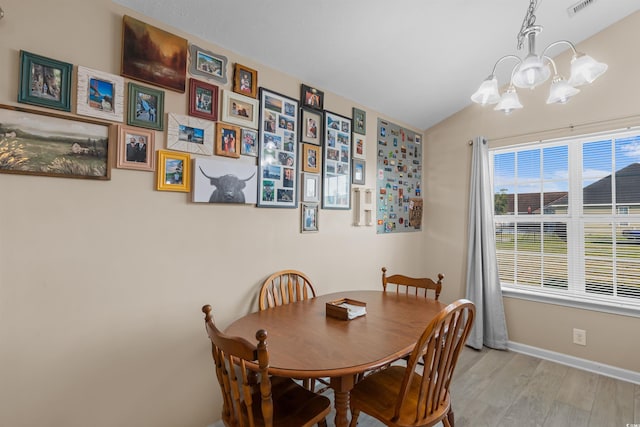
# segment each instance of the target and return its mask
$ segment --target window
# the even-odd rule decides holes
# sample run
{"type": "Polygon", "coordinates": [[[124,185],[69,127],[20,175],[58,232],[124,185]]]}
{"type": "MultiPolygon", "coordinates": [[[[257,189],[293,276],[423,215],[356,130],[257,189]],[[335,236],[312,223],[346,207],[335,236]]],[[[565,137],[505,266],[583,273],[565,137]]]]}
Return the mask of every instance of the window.
{"type": "Polygon", "coordinates": [[[543,295],[546,300],[582,301],[588,304],[629,308],[638,313],[640,308],[640,131],[586,136],[492,150],[496,251],[501,283],[504,291],[521,292],[531,295],[543,295]]]}

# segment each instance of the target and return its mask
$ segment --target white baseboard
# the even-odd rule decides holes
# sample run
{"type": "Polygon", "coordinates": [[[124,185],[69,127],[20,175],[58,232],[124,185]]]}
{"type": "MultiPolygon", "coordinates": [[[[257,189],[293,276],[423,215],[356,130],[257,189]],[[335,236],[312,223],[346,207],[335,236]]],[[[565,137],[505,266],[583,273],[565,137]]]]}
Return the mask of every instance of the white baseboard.
{"type": "Polygon", "coordinates": [[[616,367],[572,356],[515,342],[509,340],[508,345],[508,350],[551,361],[576,368],[624,381],[640,385],[640,372],[637,372],[616,367]]]}

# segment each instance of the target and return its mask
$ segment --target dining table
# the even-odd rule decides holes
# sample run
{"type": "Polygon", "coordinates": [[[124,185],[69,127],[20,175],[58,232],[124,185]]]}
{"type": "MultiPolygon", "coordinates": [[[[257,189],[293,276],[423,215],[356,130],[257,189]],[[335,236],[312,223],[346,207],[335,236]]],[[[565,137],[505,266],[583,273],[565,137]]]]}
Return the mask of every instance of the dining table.
{"type": "Polygon", "coordinates": [[[264,329],[267,333],[267,345],[269,356],[269,374],[291,378],[329,378],[329,385],[334,390],[335,423],[336,427],[346,427],[348,423],[349,394],[359,375],[371,370],[382,367],[409,354],[429,323],[446,305],[434,299],[403,292],[376,290],[356,290],[332,293],[248,314],[230,324],[225,330],[228,335],[242,337],[253,343],[257,329],[264,329]],[[327,315],[327,304],[343,299],[348,299],[366,304],[364,315],[348,320],[344,320],[327,315]]]}

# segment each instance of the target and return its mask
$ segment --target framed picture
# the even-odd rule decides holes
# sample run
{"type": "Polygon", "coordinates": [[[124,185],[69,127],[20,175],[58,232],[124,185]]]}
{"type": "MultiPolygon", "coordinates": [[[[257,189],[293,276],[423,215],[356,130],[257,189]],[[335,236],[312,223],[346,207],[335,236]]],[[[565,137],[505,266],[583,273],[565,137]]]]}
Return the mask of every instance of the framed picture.
{"type": "Polygon", "coordinates": [[[365,168],[366,164],[364,160],[360,159],[353,159],[352,183],[358,185],[364,185],[365,183],[366,170],[365,168]]]}
{"type": "Polygon", "coordinates": [[[239,127],[220,122],[217,123],[216,136],[215,154],[221,156],[236,158],[240,158],[240,142],[241,132],[239,127]]]}
{"type": "Polygon", "coordinates": [[[325,110],[324,115],[324,134],[325,138],[323,160],[323,184],[322,209],[350,209],[351,195],[351,119],[325,110]]]}
{"type": "Polygon", "coordinates": [[[125,15],[123,19],[123,39],[121,73],[122,76],[145,82],[179,92],[184,93],[186,85],[187,40],[129,16],[125,15]]]}
{"type": "Polygon", "coordinates": [[[222,84],[227,84],[227,59],[226,57],[201,48],[193,44],[191,44],[189,48],[190,60],[189,73],[194,76],[199,76],[208,79],[212,79],[222,84]]]}
{"type": "Polygon", "coordinates": [[[56,109],[64,111],[71,111],[71,75],[73,68],[72,64],[55,60],[21,50],[20,53],[20,79],[18,97],[18,102],[56,109]]]}
{"type": "Polygon", "coordinates": [[[366,135],[366,111],[353,107],[352,111],[353,119],[353,132],[363,135],[366,135]]]}
{"type": "Polygon", "coordinates": [[[84,118],[67,116],[10,106],[0,104],[0,172],[44,176],[106,180],[110,179],[110,153],[112,145],[110,139],[113,124],[84,118]]]}
{"type": "Polygon", "coordinates": [[[322,141],[322,113],[317,111],[306,108],[301,108],[300,115],[300,141],[311,144],[321,145],[322,141]]]}
{"type": "Polygon", "coordinates": [[[218,117],[218,94],[219,90],[218,86],[210,84],[191,78],[189,81],[189,96],[188,115],[212,121],[217,121],[218,117]]]}
{"type": "Polygon", "coordinates": [[[301,96],[300,101],[302,106],[318,110],[323,110],[324,94],[323,92],[315,88],[308,86],[304,84],[301,84],[301,96]]]}
{"type": "Polygon", "coordinates": [[[164,91],[139,85],[135,83],[128,82],[128,106],[127,125],[159,130],[163,130],[164,126],[163,122],[164,110],[164,91]]]}
{"type": "Polygon", "coordinates": [[[241,148],[241,154],[243,155],[257,157],[258,153],[258,135],[257,131],[250,129],[244,129],[244,127],[241,131],[241,137],[242,141],[241,148]]]}
{"type": "Polygon", "coordinates": [[[194,182],[193,201],[203,203],[224,203],[247,204],[255,204],[257,199],[257,168],[255,164],[232,161],[227,159],[207,158],[195,158],[194,163],[194,182]]]}
{"type": "Polygon", "coordinates": [[[191,175],[190,168],[190,155],[186,153],[182,153],[164,150],[158,150],[157,169],[157,190],[166,191],[189,192],[191,175]]]}
{"type": "Polygon", "coordinates": [[[119,133],[116,167],[123,169],[129,169],[147,171],[151,171],[155,170],[155,152],[154,141],[155,131],[121,125],[118,127],[119,133]]]}
{"type": "Polygon", "coordinates": [[[171,150],[182,151],[195,154],[206,155],[213,155],[214,123],[210,121],[172,113],[168,113],[167,118],[167,148],[171,150]]]}
{"type": "Polygon", "coordinates": [[[353,158],[366,159],[366,140],[365,136],[358,134],[354,132],[352,136],[353,140],[352,154],[353,158]]]}
{"type": "Polygon", "coordinates": [[[234,78],[233,91],[253,98],[257,98],[258,79],[256,70],[250,68],[237,63],[234,65],[234,78]]]}
{"type": "Polygon", "coordinates": [[[306,144],[302,144],[302,156],[301,160],[302,164],[302,171],[307,172],[320,173],[320,162],[321,156],[320,149],[321,147],[314,145],[304,143],[306,144]]]}
{"type": "Polygon", "coordinates": [[[76,112],[80,115],[89,116],[112,121],[123,122],[124,100],[124,78],[111,74],[100,71],[87,68],[82,66],[78,66],[77,73],[77,101],[76,112]]]}
{"type": "Polygon", "coordinates": [[[221,120],[230,123],[249,128],[256,129],[258,128],[258,100],[236,93],[226,90],[223,91],[222,110],[222,116],[221,120]]]}
{"type": "Polygon", "coordinates": [[[301,233],[305,233],[318,232],[318,215],[319,211],[317,203],[302,203],[301,214],[301,233]]]}
{"type": "Polygon", "coordinates": [[[316,174],[308,173],[302,173],[302,195],[301,200],[304,202],[316,202],[316,203],[320,201],[320,175],[316,174]]]}
{"type": "Polygon", "coordinates": [[[297,208],[298,170],[298,133],[297,129],[299,108],[296,100],[277,93],[264,88],[260,88],[259,102],[260,108],[259,148],[258,195],[258,207],[272,207],[297,208]]]}

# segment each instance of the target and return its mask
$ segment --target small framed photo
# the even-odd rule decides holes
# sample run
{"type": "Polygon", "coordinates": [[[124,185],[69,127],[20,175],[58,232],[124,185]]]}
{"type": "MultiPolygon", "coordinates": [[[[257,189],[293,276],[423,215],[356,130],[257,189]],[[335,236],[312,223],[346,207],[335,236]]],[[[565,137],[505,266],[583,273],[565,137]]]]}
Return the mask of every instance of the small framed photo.
{"type": "Polygon", "coordinates": [[[219,90],[218,86],[213,85],[191,78],[189,84],[189,96],[188,115],[212,121],[217,121],[218,117],[218,94],[219,90]]]}
{"type": "Polygon", "coordinates": [[[301,84],[301,101],[302,106],[318,110],[323,110],[324,94],[323,92],[315,88],[308,86],[304,84],[301,84]]]}
{"type": "Polygon", "coordinates": [[[317,145],[321,145],[322,141],[321,137],[322,135],[322,125],[323,119],[321,113],[307,108],[301,108],[300,115],[300,141],[303,142],[317,145]]]}
{"type": "Polygon", "coordinates": [[[20,53],[20,80],[18,96],[18,102],[56,109],[69,112],[71,111],[71,75],[73,68],[72,64],[55,60],[21,50],[20,53]]]}
{"type": "Polygon", "coordinates": [[[321,156],[320,147],[315,145],[304,143],[306,144],[302,144],[302,171],[306,172],[319,173],[320,171],[320,166],[321,156]]]}
{"type": "Polygon", "coordinates": [[[320,201],[320,181],[321,179],[319,174],[303,173],[302,178],[303,189],[302,190],[301,201],[306,202],[312,202],[316,203],[320,201]]]}
{"type": "Polygon", "coordinates": [[[217,123],[216,137],[215,154],[221,156],[236,158],[240,158],[240,142],[241,132],[239,127],[220,122],[217,123]]]}
{"type": "Polygon", "coordinates": [[[168,113],[167,118],[167,148],[171,150],[183,151],[195,154],[206,155],[213,155],[213,147],[214,123],[210,121],[172,113],[168,113]]]}
{"type": "Polygon", "coordinates": [[[193,44],[191,44],[189,48],[190,58],[189,74],[215,80],[222,84],[227,84],[227,74],[226,70],[227,66],[227,59],[226,57],[201,48],[193,44]]]}
{"type": "Polygon", "coordinates": [[[128,108],[127,125],[159,130],[164,130],[163,118],[164,114],[164,91],[139,85],[135,83],[128,82],[128,108]]]}
{"type": "Polygon", "coordinates": [[[220,120],[233,124],[254,129],[258,129],[258,100],[227,90],[223,90],[222,111],[222,116],[220,120]]]}
{"type": "Polygon", "coordinates": [[[129,169],[145,171],[151,171],[155,170],[155,152],[154,141],[155,131],[121,125],[119,127],[119,134],[116,167],[123,169],[129,169]]]}
{"type": "Polygon", "coordinates": [[[366,163],[364,160],[358,159],[353,159],[352,178],[352,184],[361,185],[365,185],[366,168],[365,170],[366,163]]]}
{"type": "Polygon", "coordinates": [[[318,215],[319,211],[317,203],[301,203],[301,233],[307,233],[318,232],[318,215]]]}
{"type": "Polygon", "coordinates": [[[158,150],[157,169],[157,190],[164,191],[190,192],[191,183],[190,162],[190,155],[186,153],[181,153],[164,150],[158,150]]]}
{"type": "Polygon", "coordinates": [[[366,133],[366,111],[353,107],[352,111],[353,115],[353,132],[363,135],[367,134],[366,133]]]}
{"type": "Polygon", "coordinates": [[[242,141],[241,146],[241,154],[243,155],[257,157],[258,153],[258,132],[255,130],[242,128],[241,133],[241,137],[242,141]]]}
{"type": "Polygon", "coordinates": [[[352,136],[353,136],[353,143],[352,154],[353,158],[366,159],[366,140],[365,136],[358,134],[354,132],[352,136]]]}
{"type": "Polygon", "coordinates": [[[234,65],[234,78],[233,91],[253,98],[257,98],[258,78],[256,70],[250,68],[237,63],[234,65]]]}
{"type": "Polygon", "coordinates": [[[87,68],[82,66],[78,66],[77,73],[77,101],[76,110],[77,114],[87,116],[119,122],[123,122],[124,100],[124,78],[111,74],[100,71],[87,68]]]}

